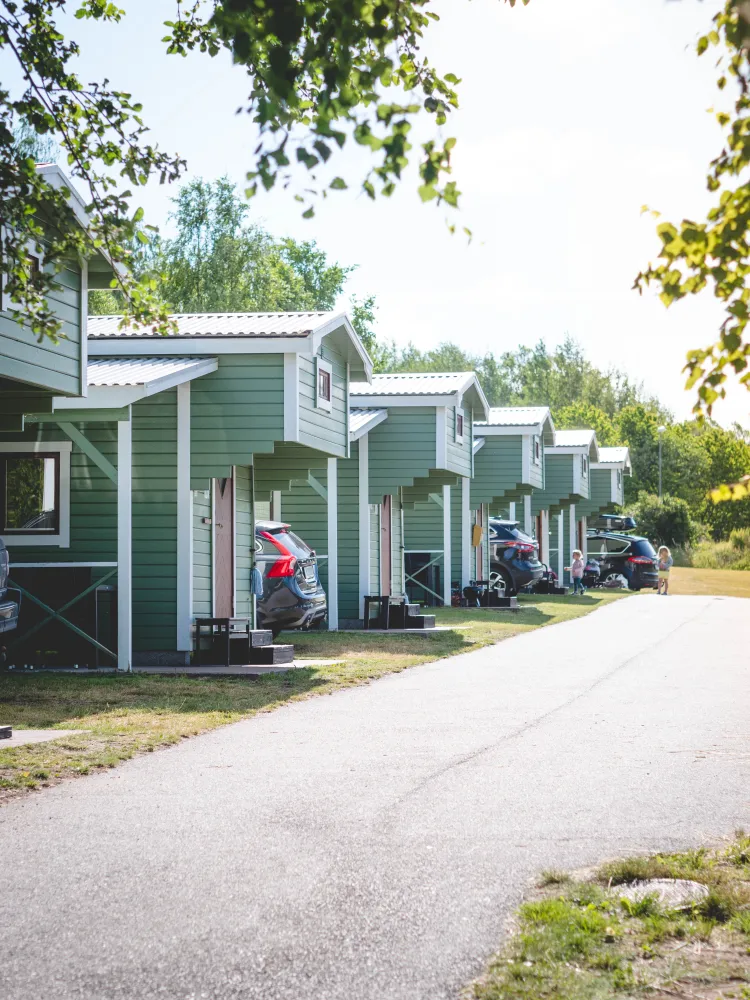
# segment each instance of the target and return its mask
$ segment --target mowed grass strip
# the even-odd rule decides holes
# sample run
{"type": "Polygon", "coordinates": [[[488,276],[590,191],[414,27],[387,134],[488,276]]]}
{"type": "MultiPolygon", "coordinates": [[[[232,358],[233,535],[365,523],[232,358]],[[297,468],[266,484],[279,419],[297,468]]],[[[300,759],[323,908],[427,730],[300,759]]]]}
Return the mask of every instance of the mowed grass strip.
{"type": "Polygon", "coordinates": [[[640,997],[661,1000],[750,1000],[750,838],[741,831],[727,847],[629,859],[608,864],[583,881],[557,871],[542,874],[535,896],[519,908],[511,940],[491,963],[485,976],[470,986],[463,996],[477,1000],[602,1000],[640,997]],[[706,899],[686,909],[665,910],[652,894],[633,903],[618,893],[618,887],[633,881],[653,878],[689,879],[704,884],[710,890],[706,899]]]}
{"type": "Polygon", "coordinates": [[[707,569],[684,567],[673,567],[670,573],[669,591],[674,595],[705,595],[742,597],[750,598],[750,571],[726,569],[707,569]]]}
{"type": "Polygon", "coordinates": [[[94,676],[6,671],[0,673],[0,721],[12,724],[15,729],[77,729],[89,731],[42,744],[6,749],[0,745],[0,800],[100,768],[112,767],[138,753],[148,752],[286,703],[364,683],[419,664],[474,650],[530,630],[581,616],[624,595],[613,592],[579,597],[521,597],[522,611],[516,613],[455,609],[437,609],[438,624],[451,626],[451,630],[432,634],[298,633],[285,635],[281,641],[294,641],[297,658],[340,659],[342,663],[245,678],[207,678],[134,674],[94,676]]]}

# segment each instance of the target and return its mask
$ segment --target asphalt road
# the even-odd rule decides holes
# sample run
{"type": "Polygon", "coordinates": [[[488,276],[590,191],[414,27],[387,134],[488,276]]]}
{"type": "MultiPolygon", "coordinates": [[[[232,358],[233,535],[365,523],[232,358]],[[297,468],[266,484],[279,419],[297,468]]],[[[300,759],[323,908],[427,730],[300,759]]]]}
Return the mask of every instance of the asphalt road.
{"type": "Polygon", "coordinates": [[[290,706],[128,763],[114,770],[12,802],[0,812],[0,996],[20,1000],[234,1000],[453,1000],[496,948],[509,912],[540,868],[584,865],[632,851],[686,847],[750,824],[750,613],[750,603],[739,599],[638,597],[615,603],[584,619],[527,634],[489,649],[403,672],[364,687],[290,706]]]}

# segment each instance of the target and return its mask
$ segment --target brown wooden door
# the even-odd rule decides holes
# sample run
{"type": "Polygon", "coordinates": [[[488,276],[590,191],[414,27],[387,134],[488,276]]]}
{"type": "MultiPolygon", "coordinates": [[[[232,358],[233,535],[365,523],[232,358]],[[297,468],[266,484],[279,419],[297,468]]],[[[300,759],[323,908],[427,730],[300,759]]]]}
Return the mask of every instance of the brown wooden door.
{"type": "Polygon", "coordinates": [[[214,479],[214,617],[229,618],[233,616],[234,592],[234,508],[233,498],[234,494],[233,479],[214,479]]]}
{"type": "Polygon", "coordinates": [[[383,596],[391,594],[392,565],[392,495],[385,495],[382,500],[381,511],[380,544],[381,592],[383,596]]]}

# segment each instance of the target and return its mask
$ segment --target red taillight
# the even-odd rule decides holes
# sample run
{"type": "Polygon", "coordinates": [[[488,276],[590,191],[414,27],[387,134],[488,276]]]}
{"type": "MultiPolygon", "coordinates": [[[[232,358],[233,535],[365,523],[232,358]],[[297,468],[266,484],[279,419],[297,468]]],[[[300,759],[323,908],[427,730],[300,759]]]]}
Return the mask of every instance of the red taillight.
{"type": "Polygon", "coordinates": [[[628,558],[628,562],[639,565],[647,565],[654,566],[654,561],[648,557],[636,556],[632,556],[628,558]]]}
{"type": "Polygon", "coordinates": [[[269,532],[262,530],[257,533],[262,537],[271,542],[280,554],[280,559],[279,557],[267,573],[267,578],[274,578],[291,577],[295,575],[296,569],[296,557],[281,543],[269,532]]]}
{"type": "Polygon", "coordinates": [[[529,553],[534,552],[537,547],[533,544],[516,541],[510,543],[508,543],[507,547],[516,549],[518,552],[529,553]]]}

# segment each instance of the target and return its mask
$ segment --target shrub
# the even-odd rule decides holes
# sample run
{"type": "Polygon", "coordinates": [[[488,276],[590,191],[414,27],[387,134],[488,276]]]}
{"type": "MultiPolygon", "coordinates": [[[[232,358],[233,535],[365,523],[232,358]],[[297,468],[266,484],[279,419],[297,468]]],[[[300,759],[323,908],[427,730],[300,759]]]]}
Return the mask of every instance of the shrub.
{"type": "Polygon", "coordinates": [[[684,547],[690,545],[696,535],[696,526],[690,515],[690,508],[685,500],[666,494],[660,499],[656,495],[640,492],[637,501],[626,511],[636,519],[639,532],[658,545],[663,544],[673,547],[684,547]]]}
{"type": "Polygon", "coordinates": [[[708,541],[702,542],[689,551],[689,564],[697,568],[708,569],[719,569],[750,570],[750,528],[734,529],[727,540],[718,542],[708,541]]]}

